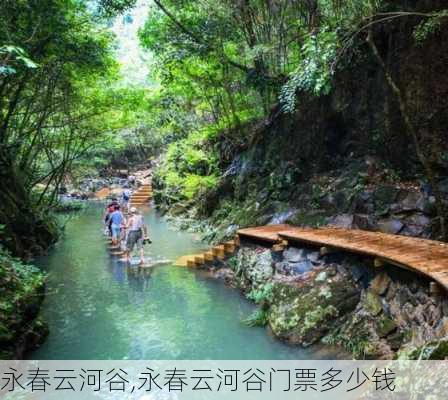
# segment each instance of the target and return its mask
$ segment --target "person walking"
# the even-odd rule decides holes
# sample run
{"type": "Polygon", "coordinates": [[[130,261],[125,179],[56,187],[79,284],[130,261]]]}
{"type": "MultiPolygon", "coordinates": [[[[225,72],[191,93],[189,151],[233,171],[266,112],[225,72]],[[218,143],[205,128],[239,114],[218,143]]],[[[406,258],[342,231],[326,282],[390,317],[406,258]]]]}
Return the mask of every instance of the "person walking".
{"type": "Polygon", "coordinates": [[[111,213],[110,218],[112,237],[112,244],[115,246],[119,244],[121,236],[121,229],[123,224],[124,226],[124,216],[121,211],[119,205],[115,205],[114,210],[115,211],[111,213]]]}
{"type": "Polygon", "coordinates": [[[131,193],[130,189],[126,188],[122,191],[121,202],[123,208],[125,212],[128,210],[129,200],[130,202],[131,193]]]}
{"type": "Polygon", "coordinates": [[[135,246],[136,246],[140,253],[140,264],[144,264],[144,257],[143,240],[147,237],[148,231],[146,225],[145,225],[143,216],[138,212],[137,208],[131,207],[129,211],[130,212],[130,216],[127,222],[126,227],[127,236],[125,256],[123,261],[130,262],[130,257],[133,251],[135,246]]]}

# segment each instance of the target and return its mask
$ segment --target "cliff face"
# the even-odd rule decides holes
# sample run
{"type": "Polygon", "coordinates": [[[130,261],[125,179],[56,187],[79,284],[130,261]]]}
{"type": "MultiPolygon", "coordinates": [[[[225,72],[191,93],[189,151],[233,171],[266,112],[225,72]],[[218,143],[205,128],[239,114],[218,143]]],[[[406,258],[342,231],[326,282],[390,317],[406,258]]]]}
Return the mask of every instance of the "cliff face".
{"type": "MultiPolygon", "coordinates": [[[[365,40],[365,36],[359,35],[357,50],[344,56],[334,79],[332,92],[327,96],[317,98],[301,93],[297,95],[297,109],[294,114],[284,114],[278,106],[267,120],[248,130],[251,141],[244,150],[222,164],[223,171],[220,186],[206,195],[200,212],[211,219],[212,224],[229,233],[228,226],[239,226],[271,222],[314,223],[321,224],[339,218],[343,225],[350,225],[365,229],[379,229],[387,232],[423,236],[436,235],[431,230],[431,219],[435,216],[432,189],[428,184],[411,137],[405,126],[397,97],[387,82],[383,71],[365,40]],[[352,220],[360,213],[362,222],[356,224],[352,220]]],[[[448,26],[443,24],[423,41],[417,41],[414,36],[415,28],[422,20],[414,17],[403,17],[374,27],[374,41],[392,77],[402,92],[411,121],[417,132],[420,145],[431,165],[444,195],[448,194],[448,77],[445,71],[448,64],[448,26]]],[[[418,2],[422,11],[435,10],[442,6],[441,1],[418,2]]],[[[416,2],[404,2],[408,8],[415,10],[416,2]]]]}
{"type": "MultiPolygon", "coordinates": [[[[341,166],[345,158],[354,157],[375,156],[406,175],[412,175],[418,168],[414,147],[404,125],[397,99],[384,78],[384,74],[367,45],[362,44],[357,51],[340,62],[345,64],[343,70],[337,73],[333,85],[333,91],[328,97],[312,98],[298,93],[298,108],[294,115],[279,113],[277,109],[267,126],[259,131],[255,147],[250,150],[248,157],[264,165],[267,160],[278,169],[286,162],[300,170],[304,175],[341,166]]],[[[403,18],[398,22],[378,26],[374,35],[376,44],[394,79],[403,93],[411,116],[427,154],[439,168],[446,170],[447,162],[439,153],[448,151],[448,113],[448,77],[446,73],[448,62],[448,44],[444,38],[448,33],[448,26],[443,27],[420,44],[412,37],[417,21],[410,18],[403,18]]]]}

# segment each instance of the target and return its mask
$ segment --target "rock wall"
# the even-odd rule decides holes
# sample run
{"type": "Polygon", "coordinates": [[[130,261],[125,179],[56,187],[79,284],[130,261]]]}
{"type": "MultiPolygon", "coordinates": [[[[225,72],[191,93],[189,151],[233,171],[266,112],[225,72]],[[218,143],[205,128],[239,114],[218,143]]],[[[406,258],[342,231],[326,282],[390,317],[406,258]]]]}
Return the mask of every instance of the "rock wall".
{"type": "MultiPolygon", "coordinates": [[[[397,99],[385,80],[384,74],[361,35],[356,50],[348,62],[337,72],[329,95],[316,98],[303,93],[297,95],[297,110],[292,114],[283,114],[278,106],[266,120],[247,128],[247,137],[251,138],[244,149],[223,162],[220,186],[208,192],[202,201],[201,217],[208,217],[218,233],[213,233],[219,241],[223,233],[233,234],[238,227],[276,222],[288,222],[299,225],[320,225],[330,223],[401,234],[437,238],[432,221],[435,215],[434,200],[411,140],[405,128],[397,99]]],[[[375,41],[392,75],[402,91],[423,149],[430,160],[444,197],[448,198],[448,112],[448,76],[445,71],[448,60],[448,24],[444,24],[422,43],[416,41],[413,35],[415,27],[422,21],[418,18],[407,17],[375,26],[375,41]]],[[[390,5],[403,10],[439,10],[445,2],[433,0],[414,2],[400,0],[390,5]]],[[[219,154],[225,154],[224,146],[219,154]]]]}
{"type": "Polygon", "coordinates": [[[317,343],[342,346],[357,358],[367,359],[418,358],[421,354],[421,349],[429,345],[437,347],[440,351],[431,353],[428,357],[443,358],[446,354],[439,349],[439,344],[448,340],[448,298],[438,294],[430,294],[429,281],[410,272],[391,265],[380,268],[373,267],[372,260],[344,253],[333,253],[321,257],[317,249],[290,247],[277,252],[267,248],[250,245],[241,247],[235,256],[223,264],[216,264],[211,271],[212,275],[242,290],[248,298],[259,304],[259,310],[250,322],[254,324],[266,325],[275,336],[292,344],[307,346],[317,343]]]}

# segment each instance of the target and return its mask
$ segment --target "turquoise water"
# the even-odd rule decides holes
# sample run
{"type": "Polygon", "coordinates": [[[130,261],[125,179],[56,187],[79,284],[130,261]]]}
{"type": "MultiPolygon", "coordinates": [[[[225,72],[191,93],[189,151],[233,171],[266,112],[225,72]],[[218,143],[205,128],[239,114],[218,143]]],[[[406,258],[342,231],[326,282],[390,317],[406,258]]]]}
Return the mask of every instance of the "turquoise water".
{"type": "MultiPolygon", "coordinates": [[[[331,358],[335,355],[316,349],[303,349],[286,345],[271,337],[264,328],[246,327],[241,321],[254,311],[254,305],[248,301],[236,290],[228,288],[221,282],[208,278],[201,272],[168,264],[147,268],[127,267],[109,254],[106,242],[101,230],[102,208],[98,205],[91,205],[67,224],[65,237],[49,255],[38,262],[48,273],[47,296],[41,312],[50,325],[50,335],[40,349],[30,355],[35,359],[286,359],[331,358]]],[[[166,259],[174,260],[179,256],[194,253],[207,247],[189,234],[171,229],[164,219],[148,208],[145,212],[145,219],[150,228],[150,235],[153,243],[145,248],[147,258],[152,261],[166,259]]]]}

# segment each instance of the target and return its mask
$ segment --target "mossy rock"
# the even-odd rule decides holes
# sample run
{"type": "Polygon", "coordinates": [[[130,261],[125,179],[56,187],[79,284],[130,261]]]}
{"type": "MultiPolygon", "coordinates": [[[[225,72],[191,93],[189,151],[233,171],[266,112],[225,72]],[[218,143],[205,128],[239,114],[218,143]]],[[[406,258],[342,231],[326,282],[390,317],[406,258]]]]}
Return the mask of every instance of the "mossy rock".
{"type": "Polygon", "coordinates": [[[269,309],[268,316],[269,324],[275,335],[290,342],[306,346],[316,342],[328,331],[339,317],[353,310],[359,302],[359,293],[351,281],[343,280],[334,280],[320,281],[312,280],[302,286],[281,282],[274,282],[272,292],[272,302],[269,309]]]}
{"type": "Polygon", "coordinates": [[[428,360],[444,360],[448,358],[448,339],[443,339],[439,341],[433,341],[426,344],[422,346],[404,350],[398,354],[398,358],[402,359],[419,360],[417,359],[428,360]]]}
{"type": "Polygon", "coordinates": [[[381,298],[376,293],[371,290],[367,290],[366,294],[363,300],[363,302],[365,310],[369,312],[370,314],[374,316],[378,315],[382,312],[383,308],[381,298]]]}
{"type": "Polygon", "coordinates": [[[382,338],[385,337],[394,331],[397,327],[397,326],[396,322],[392,319],[383,315],[377,322],[377,330],[378,336],[382,338]]]}

